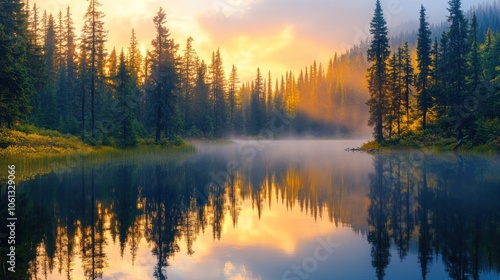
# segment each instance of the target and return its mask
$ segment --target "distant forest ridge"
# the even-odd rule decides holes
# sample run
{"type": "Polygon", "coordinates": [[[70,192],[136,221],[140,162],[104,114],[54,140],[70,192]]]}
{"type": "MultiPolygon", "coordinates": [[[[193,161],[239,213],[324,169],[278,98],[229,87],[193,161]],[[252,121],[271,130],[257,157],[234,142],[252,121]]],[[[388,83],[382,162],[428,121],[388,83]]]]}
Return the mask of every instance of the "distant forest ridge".
{"type": "MultiPolygon", "coordinates": [[[[491,2],[485,2],[474,6],[468,10],[465,14],[466,19],[470,22],[474,13],[476,14],[478,25],[478,42],[484,42],[487,31],[489,27],[495,34],[500,32],[500,1],[496,0],[491,2]]],[[[395,33],[391,33],[390,38],[390,44],[392,48],[398,48],[403,46],[406,41],[411,46],[415,46],[417,42],[418,28],[418,21],[413,24],[408,22],[389,29],[389,31],[407,29],[404,31],[400,31],[395,33]],[[411,24],[412,28],[408,28],[411,24]]],[[[445,20],[438,24],[430,24],[431,38],[439,40],[442,34],[446,31],[449,26],[448,22],[445,20]]],[[[348,52],[360,52],[367,53],[369,42],[369,37],[365,41],[352,47],[348,52]]],[[[417,10],[414,14],[418,14],[417,10]]]]}

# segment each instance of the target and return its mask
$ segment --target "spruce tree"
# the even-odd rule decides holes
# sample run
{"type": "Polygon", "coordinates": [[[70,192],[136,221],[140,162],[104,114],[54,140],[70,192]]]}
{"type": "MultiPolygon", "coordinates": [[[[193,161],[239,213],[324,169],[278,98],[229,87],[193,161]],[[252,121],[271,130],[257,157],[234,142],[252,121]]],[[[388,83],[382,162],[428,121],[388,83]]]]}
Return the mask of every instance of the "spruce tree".
{"type": "Polygon", "coordinates": [[[227,107],[226,84],[222,60],[219,49],[212,55],[212,64],[210,65],[211,83],[211,96],[213,104],[213,113],[214,121],[215,137],[222,137],[227,128],[227,107]]]}
{"type": "Polygon", "coordinates": [[[147,77],[147,89],[150,96],[150,107],[154,115],[155,139],[157,143],[161,140],[161,134],[163,130],[168,138],[172,138],[177,133],[179,126],[177,102],[177,93],[179,86],[178,60],[176,55],[178,47],[170,36],[170,32],[166,25],[166,14],[162,7],[160,8],[153,20],[156,33],[155,39],[152,42],[154,49],[151,53],[149,63],[151,72],[147,77]]]}
{"type": "Polygon", "coordinates": [[[144,94],[144,75],[143,62],[144,60],[138,46],[138,40],[134,29],[132,29],[130,41],[130,44],[128,48],[128,64],[133,82],[134,87],[133,92],[134,92],[133,97],[135,101],[136,107],[136,113],[135,115],[138,120],[144,120],[145,114],[145,108],[144,104],[146,100],[144,94]]]}
{"type": "Polygon", "coordinates": [[[410,126],[412,121],[411,114],[411,94],[413,83],[414,78],[414,74],[413,67],[411,63],[411,59],[410,50],[407,42],[405,42],[403,46],[400,50],[400,54],[399,54],[401,61],[402,70],[401,72],[403,85],[402,89],[403,93],[403,100],[402,104],[403,104],[405,110],[406,120],[406,129],[408,130],[410,126]]]}
{"type": "Polygon", "coordinates": [[[116,75],[112,77],[114,81],[114,85],[116,97],[115,101],[114,114],[115,123],[118,125],[117,133],[118,139],[118,145],[122,147],[131,147],[137,144],[136,134],[133,127],[134,111],[135,107],[133,95],[134,81],[131,75],[131,71],[127,68],[125,55],[122,49],[120,55],[116,75]]]}
{"type": "Polygon", "coordinates": [[[396,131],[399,136],[401,132],[402,113],[401,115],[402,103],[402,64],[399,58],[401,57],[394,52],[392,56],[389,60],[388,65],[387,90],[388,110],[384,125],[386,133],[385,134],[390,138],[392,137],[394,130],[396,124],[396,131]]]}
{"type": "Polygon", "coordinates": [[[142,84],[142,74],[143,70],[142,69],[143,59],[140,51],[138,45],[138,40],[136,36],[136,33],[134,29],[132,29],[131,34],[130,44],[128,48],[128,63],[131,73],[132,77],[136,80],[139,85],[142,84]]]}
{"type": "Polygon", "coordinates": [[[257,70],[257,74],[254,85],[252,91],[251,99],[250,104],[250,117],[248,127],[249,131],[248,132],[252,135],[257,135],[261,129],[263,129],[264,124],[265,120],[265,102],[261,101],[265,101],[264,90],[264,80],[262,76],[259,67],[257,70]]]}
{"type": "Polygon", "coordinates": [[[447,89],[450,104],[453,108],[450,116],[457,134],[458,139],[463,138],[463,126],[466,121],[467,116],[462,113],[465,100],[468,93],[466,86],[467,64],[466,57],[469,49],[467,40],[468,36],[468,25],[461,7],[461,0],[449,0],[449,12],[448,21],[450,25],[447,35],[448,43],[448,52],[445,58],[447,61],[448,82],[447,89]]]}
{"type": "Polygon", "coordinates": [[[82,46],[88,56],[87,60],[90,78],[90,95],[91,117],[91,134],[93,139],[95,138],[96,106],[96,98],[97,84],[103,82],[104,75],[103,71],[105,51],[105,45],[107,34],[107,32],[104,28],[104,23],[103,19],[105,15],[104,13],[98,10],[101,5],[98,0],[90,0],[89,6],[83,20],[85,20],[81,38],[82,46]]]}
{"type": "Polygon", "coordinates": [[[77,68],[77,64],[76,57],[77,59],[76,46],[76,36],[74,32],[74,24],[71,15],[71,11],[69,5],[66,10],[66,14],[64,19],[65,33],[64,31],[65,39],[65,52],[64,56],[66,60],[66,91],[68,106],[68,116],[67,131],[73,133],[77,134],[77,123],[78,115],[71,112],[78,112],[78,105],[76,92],[77,68]]]}
{"type": "Polygon", "coordinates": [[[420,26],[418,31],[417,44],[417,61],[418,73],[416,78],[417,96],[417,103],[422,119],[422,130],[426,130],[427,120],[427,115],[429,110],[432,106],[432,97],[430,91],[431,87],[430,83],[431,67],[432,62],[431,61],[431,33],[426,16],[426,10],[422,4],[420,14],[420,26]]]}
{"type": "Polygon", "coordinates": [[[236,125],[237,119],[236,121],[237,114],[236,113],[238,101],[237,90],[239,80],[237,72],[237,69],[235,65],[233,65],[230,74],[229,78],[228,99],[228,122],[229,130],[234,130],[236,125]]]}
{"type": "Polygon", "coordinates": [[[470,92],[475,92],[478,88],[480,84],[481,74],[482,68],[480,58],[478,36],[478,24],[475,12],[473,15],[469,32],[469,47],[470,49],[467,57],[467,61],[469,72],[467,77],[467,81],[468,87],[470,92]]]}
{"type": "Polygon", "coordinates": [[[39,12],[36,3],[33,6],[32,15],[28,23],[29,46],[27,52],[27,56],[26,60],[29,71],[28,79],[30,84],[33,86],[33,91],[30,97],[30,104],[32,109],[28,117],[29,122],[36,124],[39,122],[44,111],[42,107],[41,108],[42,93],[45,89],[47,81],[47,74],[43,49],[42,38],[43,40],[43,30],[39,27],[40,23],[39,12]]]}
{"type": "Polygon", "coordinates": [[[189,130],[193,124],[192,117],[192,112],[193,92],[196,76],[196,72],[197,56],[192,44],[193,44],[193,38],[189,37],[186,42],[186,46],[184,50],[184,54],[182,59],[181,74],[181,92],[182,90],[181,99],[181,112],[182,112],[185,125],[185,130],[189,130]]]}
{"type": "Polygon", "coordinates": [[[56,104],[58,68],[58,46],[55,22],[52,14],[48,14],[44,39],[44,51],[45,65],[47,72],[47,78],[46,85],[41,95],[41,107],[43,110],[37,125],[51,129],[56,129],[58,122],[58,116],[59,116],[56,104]]]}
{"type": "Polygon", "coordinates": [[[207,67],[203,59],[198,67],[195,86],[194,89],[194,121],[196,126],[204,136],[209,138],[213,136],[213,121],[209,97],[209,86],[207,82],[207,67]]]}
{"type": "Polygon", "coordinates": [[[390,55],[387,23],[384,18],[380,2],[380,0],[376,0],[376,4],[375,13],[370,25],[370,33],[372,34],[372,38],[368,52],[368,61],[372,64],[368,70],[368,80],[369,84],[370,98],[367,103],[370,108],[370,116],[368,124],[374,127],[374,137],[377,142],[382,142],[384,138],[383,128],[384,124],[384,120],[387,114],[386,90],[387,74],[387,61],[390,55]]]}
{"type": "Polygon", "coordinates": [[[1,2],[0,17],[0,115],[0,127],[5,126],[12,127],[16,121],[24,120],[30,111],[29,100],[29,96],[33,93],[33,88],[30,82],[27,58],[28,41],[27,22],[26,13],[23,9],[23,3],[19,0],[6,0],[1,2]]]}

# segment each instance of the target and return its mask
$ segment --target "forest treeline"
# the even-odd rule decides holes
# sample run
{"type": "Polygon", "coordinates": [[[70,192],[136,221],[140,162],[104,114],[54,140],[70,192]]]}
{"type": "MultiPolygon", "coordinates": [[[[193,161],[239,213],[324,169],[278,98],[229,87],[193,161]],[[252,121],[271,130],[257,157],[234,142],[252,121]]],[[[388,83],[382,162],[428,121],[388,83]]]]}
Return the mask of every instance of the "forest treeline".
{"type": "Polygon", "coordinates": [[[388,29],[379,0],[377,0],[375,12],[371,24],[372,39],[367,52],[369,62],[368,77],[370,96],[368,103],[370,110],[369,124],[374,127],[374,139],[380,143],[389,143],[396,142],[406,135],[417,133],[439,135],[447,138],[454,137],[463,141],[468,140],[474,145],[493,143],[500,148],[500,34],[494,32],[492,28],[498,28],[498,13],[494,18],[491,10],[499,5],[495,2],[488,6],[482,6],[477,10],[485,17],[479,19],[474,11],[469,21],[462,10],[460,0],[450,0],[446,27],[441,34],[432,34],[425,7],[421,6],[419,28],[417,34],[415,51],[413,59],[407,42],[399,42],[402,46],[391,48],[388,29]],[[484,24],[491,21],[491,26],[484,24]],[[480,35],[479,29],[484,33],[480,35]]]}
{"type": "Polygon", "coordinates": [[[183,49],[173,39],[167,26],[167,14],[161,7],[152,20],[152,27],[157,31],[145,56],[139,51],[137,34],[132,28],[129,48],[120,50],[106,50],[107,34],[105,19],[98,0],[91,1],[84,17],[84,26],[77,37],[70,7],[56,15],[39,11],[39,7],[17,0],[2,1],[1,17],[2,47],[0,126],[12,128],[19,124],[27,124],[81,136],[84,141],[94,144],[115,144],[121,146],[134,146],[139,138],[153,138],[156,143],[181,137],[214,138],[243,135],[257,135],[272,123],[276,134],[298,134],[313,133],[317,135],[347,134],[366,122],[367,113],[356,114],[352,112],[365,112],[365,88],[362,83],[366,62],[361,51],[357,49],[333,58],[325,65],[315,62],[296,75],[290,71],[278,78],[257,68],[255,81],[240,82],[236,65],[232,65],[230,73],[226,73],[219,50],[213,52],[211,60],[207,62],[199,58],[193,47],[193,38],[188,38],[183,49]]]}
{"type": "MultiPolygon", "coordinates": [[[[107,48],[107,32],[99,1],[90,1],[84,17],[84,25],[77,36],[70,7],[54,15],[41,11],[37,5],[19,0],[1,2],[0,38],[0,127],[14,127],[26,124],[80,136],[86,143],[125,146],[134,146],[138,140],[148,138],[157,143],[186,138],[218,138],[236,136],[257,136],[263,133],[274,136],[348,136],[364,130],[370,115],[365,102],[370,98],[371,116],[370,123],[375,124],[377,140],[392,139],[410,132],[425,131],[449,137],[466,135],[478,144],[494,141],[498,137],[499,39],[499,8],[497,2],[476,7],[477,17],[471,12],[464,15],[460,8],[450,11],[448,23],[429,27],[424,11],[419,32],[394,36],[390,49],[385,21],[371,23],[381,25],[385,40],[382,60],[376,63],[380,68],[380,92],[374,95],[373,78],[366,79],[366,72],[376,55],[368,43],[363,43],[323,63],[314,62],[296,73],[289,71],[281,76],[257,69],[254,81],[240,81],[236,64],[227,73],[219,50],[214,51],[209,62],[200,58],[193,46],[194,38],[188,38],[182,47],[174,41],[168,28],[166,12],[161,7],[152,20],[155,35],[145,56],[140,50],[137,35],[132,27],[129,47],[119,50],[107,48]]],[[[382,13],[376,20],[383,20],[382,13]]]]}

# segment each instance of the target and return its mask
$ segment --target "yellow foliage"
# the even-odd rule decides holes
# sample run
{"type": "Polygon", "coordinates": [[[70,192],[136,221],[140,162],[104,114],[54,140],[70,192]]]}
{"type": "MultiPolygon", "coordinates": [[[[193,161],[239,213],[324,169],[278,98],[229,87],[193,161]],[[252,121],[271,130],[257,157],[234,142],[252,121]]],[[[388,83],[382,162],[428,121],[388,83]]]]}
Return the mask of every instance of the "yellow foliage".
{"type": "Polygon", "coordinates": [[[378,143],[375,141],[370,141],[368,142],[363,144],[361,148],[361,150],[366,150],[364,151],[371,150],[378,150],[382,148],[382,145],[378,143]]]}
{"type": "Polygon", "coordinates": [[[0,133],[0,142],[5,144],[8,147],[0,148],[0,158],[17,158],[21,157],[30,158],[36,158],[50,156],[66,155],[72,153],[90,153],[95,149],[86,145],[76,137],[46,136],[35,134],[30,134],[13,130],[2,130],[0,133]]]}

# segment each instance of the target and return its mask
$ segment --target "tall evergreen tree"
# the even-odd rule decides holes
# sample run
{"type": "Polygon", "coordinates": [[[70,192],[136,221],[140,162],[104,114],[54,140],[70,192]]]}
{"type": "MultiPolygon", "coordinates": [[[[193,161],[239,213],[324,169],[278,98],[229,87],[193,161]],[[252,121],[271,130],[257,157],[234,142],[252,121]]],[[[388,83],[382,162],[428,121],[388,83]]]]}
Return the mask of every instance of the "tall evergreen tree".
{"type": "Polygon", "coordinates": [[[267,83],[267,87],[266,106],[266,114],[269,122],[271,118],[273,111],[273,99],[272,84],[271,73],[269,70],[268,74],[267,83]]]}
{"type": "Polygon", "coordinates": [[[370,25],[370,33],[372,34],[372,38],[368,52],[368,61],[372,63],[368,71],[368,80],[369,84],[370,98],[367,103],[370,108],[370,112],[369,125],[374,126],[374,136],[377,142],[382,142],[384,139],[383,128],[384,118],[387,113],[386,97],[387,65],[387,60],[390,55],[387,23],[384,18],[380,0],[376,0],[376,4],[375,13],[370,25]]]}
{"type": "Polygon", "coordinates": [[[260,130],[264,128],[265,120],[265,107],[264,84],[264,80],[261,73],[260,68],[257,69],[257,74],[252,92],[250,104],[250,115],[248,127],[250,135],[257,135],[260,130]]]}
{"type": "Polygon", "coordinates": [[[213,121],[211,113],[212,113],[209,97],[209,86],[207,80],[207,66],[203,60],[202,60],[199,66],[198,66],[195,86],[194,89],[194,112],[193,110],[194,117],[194,121],[196,126],[205,137],[213,137],[213,121]]]}
{"type": "Polygon", "coordinates": [[[233,65],[231,69],[230,76],[229,76],[228,99],[228,120],[229,130],[234,130],[237,122],[236,117],[237,113],[236,113],[238,102],[237,89],[239,81],[238,75],[237,73],[237,69],[235,65],[233,65]]]}
{"type": "Polygon", "coordinates": [[[45,89],[47,81],[47,76],[42,40],[44,36],[43,31],[40,27],[40,23],[39,12],[36,3],[33,6],[32,14],[30,12],[31,17],[28,28],[29,38],[29,47],[27,53],[27,67],[29,70],[29,83],[33,85],[33,93],[30,97],[30,104],[32,109],[30,112],[28,120],[32,123],[37,124],[41,118],[44,110],[41,106],[42,94],[45,89]]]}
{"type": "Polygon", "coordinates": [[[403,92],[403,103],[406,115],[406,128],[409,129],[412,120],[411,115],[411,92],[413,84],[414,77],[413,68],[411,61],[411,56],[409,47],[407,41],[400,50],[400,54],[399,55],[401,60],[402,72],[401,71],[402,76],[403,88],[402,86],[403,92]]]}
{"type": "Polygon", "coordinates": [[[134,92],[133,97],[135,101],[136,107],[136,119],[140,120],[144,120],[145,114],[145,105],[144,86],[144,79],[143,58],[139,48],[139,43],[134,29],[132,29],[130,44],[128,48],[128,63],[131,74],[131,76],[134,81],[133,83],[134,87],[133,92],[134,92]]]}
{"type": "Polygon", "coordinates": [[[211,96],[213,104],[213,113],[214,121],[215,137],[222,137],[227,128],[227,103],[226,88],[226,84],[223,65],[222,60],[219,49],[212,55],[212,62],[210,66],[211,82],[211,96]]]}
{"type": "Polygon", "coordinates": [[[401,56],[395,53],[394,52],[392,56],[389,60],[388,66],[387,89],[388,110],[384,126],[388,137],[391,138],[393,134],[394,130],[394,123],[396,126],[396,131],[399,136],[401,132],[402,112],[402,100],[403,102],[402,93],[402,65],[401,56]]]}
{"type": "Polygon", "coordinates": [[[111,52],[107,61],[107,67],[108,71],[109,83],[111,83],[113,85],[115,81],[115,77],[117,76],[118,70],[118,59],[117,55],[116,50],[114,47],[113,50],[111,52]]]}
{"type": "Polygon", "coordinates": [[[161,134],[163,130],[168,138],[172,138],[177,132],[178,126],[177,95],[176,93],[179,87],[178,61],[176,59],[176,54],[178,47],[170,37],[170,33],[169,29],[165,27],[166,21],[166,14],[162,7],[160,8],[153,20],[156,33],[155,39],[152,42],[154,49],[151,53],[150,63],[151,73],[148,77],[147,83],[153,112],[154,115],[155,139],[157,143],[161,140],[161,134]]]}
{"type": "Polygon", "coordinates": [[[468,67],[470,70],[467,77],[467,82],[470,92],[475,92],[478,88],[480,84],[481,70],[482,66],[481,65],[479,49],[478,34],[478,24],[475,12],[473,15],[469,32],[469,45],[470,49],[467,58],[468,67]]]}
{"type": "Polygon", "coordinates": [[[193,123],[192,118],[192,108],[191,108],[193,97],[193,92],[196,76],[196,66],[197,56],[192,44],[193,42],[193,38],[189,37],[186,42],[186,46],[184,52],[182,60],[181,75],[181,87],[182,93],[181,112],[182,112],[186,130],[190,129],[193,123]]]}
{"type": "Polygon", "coordinates": [[[130,147],[135,146],[137,142],[136,138],[136,134],[133,127],[133,122],[134,116],[133,111],[135,107],[133,95],[134,81],[128,68],[127,68],[125,55],[122,49],[120,54],[118,67],[116,74],[113,78],[115,80],[114,85],[116,93],[114,116],[115,121],[118,125],[117,132],[119,146],[124,147],[130,147]]]}
{"type": "Polygon", "coordinates": [[[60,131],[65,131],[66,127],[67,119],[69,111],[68,92],[67,86],[68,82],[66,70],[66,61],[65,57],[66,53],[65,46],[66,39],[64,35],[65,33],[65,28],[63,15],[61,9],[58,14],[57,23],[56,33],[57,49],[57,78],[56,76],[57,82],[56,105],[55,111],[57,112],[57,118],[56,120],[60,122],[56,128],[60,131]]]}
{"type": "Polygon", "coordinates": [[[436,83],[433,87],[433,95],[437,108],[436,107],[437,116],[441,119],[445,117],[446,113],[450,107],[450,102],[451,98],[448,90],[449,78],[449,60],[448,62],[449,44],[448,37],[445,31],[441,36],[438,44],[436,41],[435,45],[438,49],[433,49],[434,53],[434,66],[433,75],[436,83]]]}
{"type": "Polygon", "coordinates": [[[69,5],[66,10],[66,13],[64,21],[65,31],[65,53],[64,57],[66,58],[66,91],[67,99],[69,110],[68,114],[70,119],[68,123],[67,131],[74,133],[77,133],[76,120],[79,116],[69,113],[73,111],[78,113],[77,98],[75,94],[76,90],[77,70],[77,64],[76,60],[77,56],[76,49],[76,36],[74,32],[75,28],[71,15],[71,11],[69,5]]]}
{"type": "Polygon", "coordinates": [[[82,49],[84,49],[89,57],[88,59],[90,79],[90,95],[91,117],[91,134],[93,139],[95,138],[96,92],[98,83],[102,83],[102,79],[104,78],[103,68],[104,64],[105,48],[104,44],[106,43],[107,32],[104,28],[104,23],[103,19],[105,15],[104,13],[98,10],[101,5],[98,0],[90,0],[90,2],[86,13],[84,17],[85,22],[82,32],[82,49]]]}
{"type": "Polygon", "coordinates": [[[5,126],[11,127],[17,121],[25,119],[30,110],[29,101],[29,96],[33,93],[33,88],[29,76],[27,60],[28,39],[26,14],[23,8],[23,3],[19,0],[5,0],[0,5],[0,81],[0,127],[5,126]]]}
{"type": "Polygon", "coordinates": [[[450,98],[450,105],[453,106],[453,110],[451,114],[451,119],[454,123],[458,139],[463,138],[463,126],[466,121],[467,116],[461,113],[463,109],[465,99],[467,94],[466,81],[467,68],[466,57],[469,49],[467,40],[468,36],[468,25],[463,12],[461,9],[461,0],[450,0],[448,9],[449,13],[448,18],[450,25],[447,35],[448,43],[448,53],[446,57],[448,64],[448,75],[447,79],[448,83],[447,91],[450,98]]]}
{"type": "Polygon", "coordinates": [[[132,76],[138,82],[136,83],[141,84],[142,80],[142,74],[143,70],[142,69],[143,59],[138,45],[139,45],[135,30],[133,28],[131,34],[130,44],[128,48],[128,62],[132,76]]]}
{"type": "Polygon", "coordinates": [[[426,130],[427,120],[427,115],[429,110],[432,106],[432,97],[430,91],[431,87],[430,83],[431,67],[431,46],[432,42],[430,37],[431,33],[426,15],[426,10],[422,4],[420,12],[420,26],[418,31],[417,46],[417,53],[418,73],[416,78],[417,96],[417,103],[422,119],[422,130],[426,130]]]}
{"type": "Polygon", "coordinates": [[[80,53],[77,74],[77,86],[79,94],[78,102],[79,104],[79,116],[81,127],[81,139],[85,141],[86,135],[86,111],[87,95],[89,80],[90,73],[89,72],[87,54],[86,50],[83,48],[80,53]]]}
{"type": "Polygon", "coordinates": [[[45,66],[48,74],[46,86],[42,93],[41,106],[43,109],[38,125],[46,128],[55,129],[58,123],[58,116],[59,116],[56,104],[57,86],[58,60],[58,46],[55,22],[52,14],[49,14],[47,18],[47,22],[44,39],[44,46],[45,66]]]}

